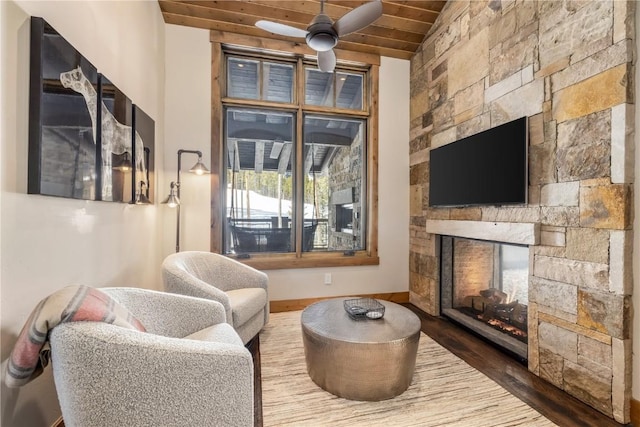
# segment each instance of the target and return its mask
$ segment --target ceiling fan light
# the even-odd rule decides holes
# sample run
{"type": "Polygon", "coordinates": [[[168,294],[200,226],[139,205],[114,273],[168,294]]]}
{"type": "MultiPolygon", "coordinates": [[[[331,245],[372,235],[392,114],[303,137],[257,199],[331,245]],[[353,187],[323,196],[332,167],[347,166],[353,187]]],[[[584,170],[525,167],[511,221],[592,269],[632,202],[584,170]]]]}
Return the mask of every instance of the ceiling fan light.
{"type": "Polygon", "coordinates": [[[338,42],[338,36],[336,32],[333,28],[333,21],[326,15],[321,13],[315,17],[307,29],[306,41],[309,47],[319,52],[327,51],[333,48],[338,42]]]}
{"type": "Polygon", "coordinates": [[[331,49],[337,44],[338,40],[337,36],[335,34],[327,32],[317,32],[315,33],[309,33],[306,38],[307,44],[313,49],[320,52],[327,51],[331,49]]]}

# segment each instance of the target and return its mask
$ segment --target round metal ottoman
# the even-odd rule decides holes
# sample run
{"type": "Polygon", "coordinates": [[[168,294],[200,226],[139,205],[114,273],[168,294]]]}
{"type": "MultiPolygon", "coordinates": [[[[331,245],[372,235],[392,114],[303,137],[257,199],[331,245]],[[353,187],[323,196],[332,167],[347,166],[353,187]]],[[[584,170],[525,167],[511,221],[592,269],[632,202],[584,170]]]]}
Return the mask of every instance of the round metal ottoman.
{"type": "Polygon", "coordinates": [[[337,396],[352,400],[367,401],[378,401],[393,398],[404,392],[410,385],[414,371],[421,326],[420,321],[416,315],[408,309],[397,304],[385,301],[378,301],[385,306],[384,318],[375,320],[368,319],[352,320],[343,308],[343,301],[348,298],[337,298],[312,304],[302,312],[301,323],[307,369],[310,377],[321,388],[337,396]]]}

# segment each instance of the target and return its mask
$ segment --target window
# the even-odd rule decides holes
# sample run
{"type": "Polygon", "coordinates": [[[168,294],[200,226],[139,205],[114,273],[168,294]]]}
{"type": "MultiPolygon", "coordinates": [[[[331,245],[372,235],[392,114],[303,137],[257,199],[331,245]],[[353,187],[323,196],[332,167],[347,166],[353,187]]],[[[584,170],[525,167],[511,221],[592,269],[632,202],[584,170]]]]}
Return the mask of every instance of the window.
{"type": "Polygon", "coordinates": [[[213,134],[220,130],[220,142],[213,138],[213,165],[217,164],[218,186],[212,186],[212,249],[263,269],[274,268],[377,264],[376,212],[370,204],[377,180],[372,178],[378,168],[372,161],[376,138],[371,130],[376,119],[370,104],[370,69],[364,66],[337,67],[333,73],[322,73],[302,55],[277,57],[234,51],[224,52],[214,44],[214,54],[218,53],[220,59],[217,70],[214,60],[214,73],[225,77],[212,89],[221,99],[220,105],[213,105],[213,134]]]}
{"type": "Polygon", "coordinates": [[[346,251],[364,250],[365,238],[362,232],[364,221],[363,209],[366,205],[365,197],[366,193],[365,180],[365,136],[366,120],[338,116],[328,116],[306,115],[303,128],[304,142],[304,200],[312,203],[313,212],[317,212],[317,216],[321,224],[322,248],[327,250],[346,251]]]}
{"type": "Polygon", "coordinates": [[[266,61],[243,58],[228,57],[227,70],[228,96],[234,98],[260,100],[291,103],[293,100],[293,65],[285,63],[275,63],[266,61]]]}
{"type": "Polygon", "coordinates": [[[293,195],[292,158],[295,146],[295,114],[288,112],[281,112],[234,107],[225,109],[225,145],[227,153],[226,170],[226,192],[225,199],[227,230],[225,237],[225,253],[246,254],[257,252],[291,252],[295,246],[292,226],[294,199],[293,195]]]}
{"type": "Polygon", "coordinates": [[[305,104],[356,110],[363,110],[363,78],[362,74],[357,74],[337,71],[334,73],[325,73],[313,68],[306,68],[305,91],[305,104]]]}

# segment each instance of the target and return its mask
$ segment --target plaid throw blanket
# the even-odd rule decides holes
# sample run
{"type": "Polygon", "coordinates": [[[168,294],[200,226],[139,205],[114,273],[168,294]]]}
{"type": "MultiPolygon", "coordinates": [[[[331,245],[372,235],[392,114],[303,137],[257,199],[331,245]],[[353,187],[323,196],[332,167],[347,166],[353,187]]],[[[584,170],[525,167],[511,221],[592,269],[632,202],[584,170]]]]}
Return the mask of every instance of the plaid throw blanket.
{"type": "Polygon", "coordinates": [[[144,327],[126,308],[119,304],[108,295],[98,289],[80,285],[66,287],[52,294],[41,301],[36,307],[25,324],[19,336],[8,361],[5,382],[8,387],[20,387],[40,375],[49,362],[49,356],[48,339],[50,330],[62,323],[78,321],[91,321],[104,322],[130,329],[145,331],[144,327]]]}

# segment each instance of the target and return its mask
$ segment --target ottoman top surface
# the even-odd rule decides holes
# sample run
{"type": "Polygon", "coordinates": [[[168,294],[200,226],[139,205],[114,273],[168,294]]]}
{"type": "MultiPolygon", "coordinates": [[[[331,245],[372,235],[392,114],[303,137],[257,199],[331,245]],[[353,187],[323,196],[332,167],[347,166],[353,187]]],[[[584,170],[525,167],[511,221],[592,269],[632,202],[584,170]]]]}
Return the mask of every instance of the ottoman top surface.
{"type": "Polygon", "coordinates": [[[366,343],[385,343],[397,340],[403,340],[419,332],[421,327],[420,319],[410,310],[400,305],[386,301],[378,300],[385,308],[384,317],[380,319],[363,319],[355,320],[350,317],[344,309],[343,303],[347,298],[335,298],[314,303],[303,310],[301,318],[302,328],[310,332],[329,339],[349,342],[366,343]]]}

